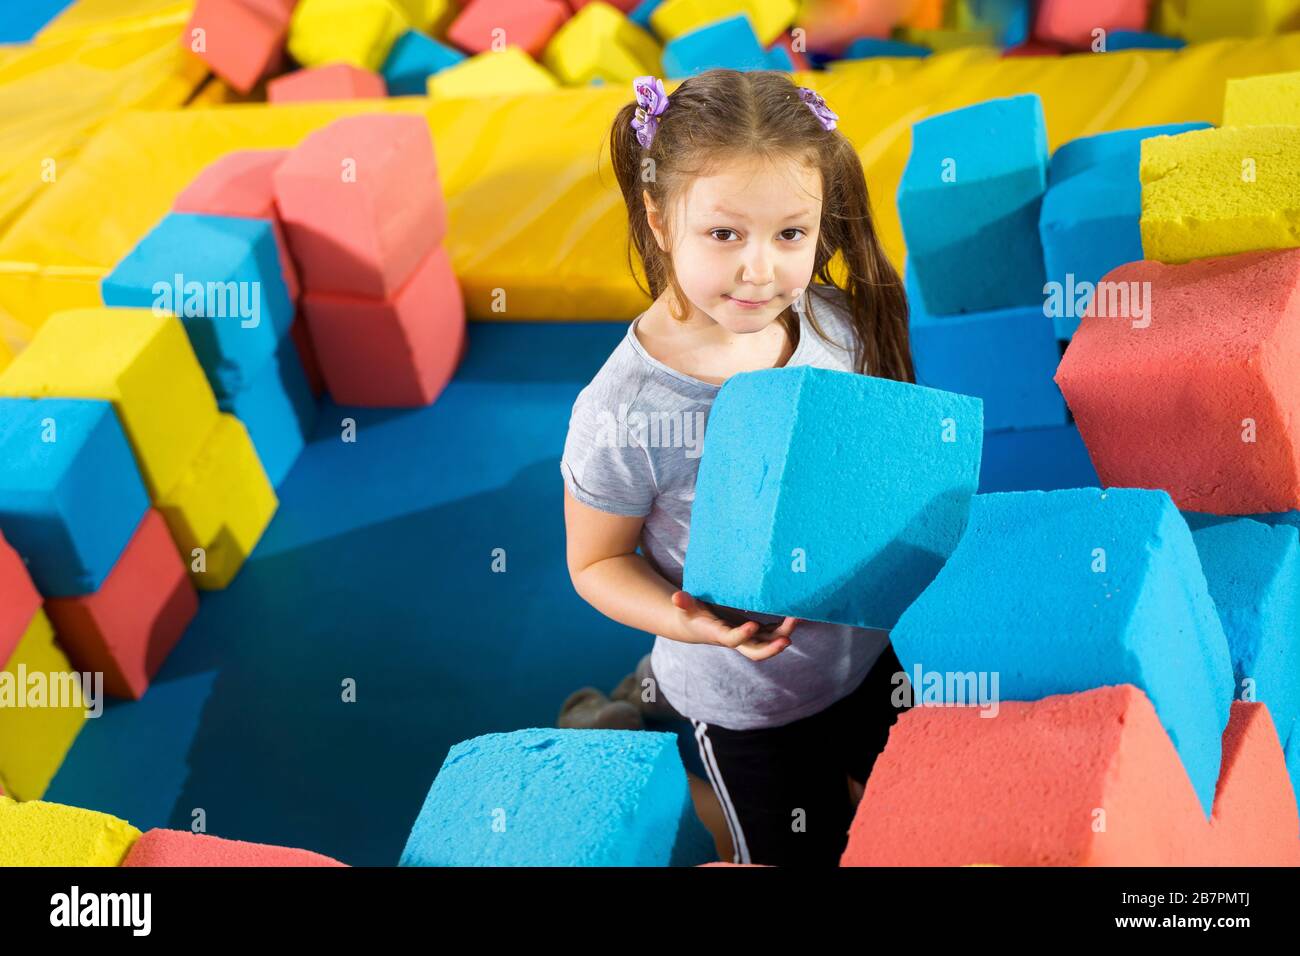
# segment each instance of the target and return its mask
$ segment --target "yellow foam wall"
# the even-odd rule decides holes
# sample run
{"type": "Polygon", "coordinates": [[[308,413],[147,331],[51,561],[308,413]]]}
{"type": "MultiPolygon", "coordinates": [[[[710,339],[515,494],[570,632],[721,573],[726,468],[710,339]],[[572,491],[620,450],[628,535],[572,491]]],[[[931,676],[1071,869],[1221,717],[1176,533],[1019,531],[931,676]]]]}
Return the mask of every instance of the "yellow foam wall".
{"type": "MultiPolygon", "coordinates": [[[[483,319],[629,319],[646,305],[625,265],[626,215],[606,154],[609,122],[631,95],[628,89],[595,87],[484,99],[402,100],[275,107],[245,106],[125,115],[110,122],[83,151],[81,162],[0,240],[0,306],[32,328],[54,310],[97,304],[97,282],[168,209],[174,197],[206,163],[232,149],[287,147],[335,117],[365,110],[424,109],[431,125],[450,218],[446,242],[472,317],[483,319]],[[495,290],[504,290],[506,312],[492,312],[495,290]]],[[[862,156],[883,241],[897,264],[905,251],[896,211],[896,188],[910,149],[910,126],[921,118],[990,98],[1037,91],[1043,99],[1051,145],[1111,129],[1193,120],[1220,122],[1227,78],[1300,69],[1300,34],[1173,50],[1003,60],[993,50],[967,49],[913,61],[863,61],[796,78],[824,94],[862,156]]]]}

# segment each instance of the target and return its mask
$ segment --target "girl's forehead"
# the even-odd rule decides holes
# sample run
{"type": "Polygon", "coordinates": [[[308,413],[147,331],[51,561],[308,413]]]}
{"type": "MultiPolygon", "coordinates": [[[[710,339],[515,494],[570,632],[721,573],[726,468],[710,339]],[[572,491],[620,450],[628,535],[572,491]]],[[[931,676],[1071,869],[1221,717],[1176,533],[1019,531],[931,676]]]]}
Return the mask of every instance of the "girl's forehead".
{"type": "Polygon", "coordinates": [[[817,168],[791,163],[755,163],[746,168],[730,168],[697,177],[692,181],[684,197],[689,210],[700,214],[729,213],[737,215],[764,213],[792,215],[803,212],[817,212],[821,205],[821,177],[817,168]]]}

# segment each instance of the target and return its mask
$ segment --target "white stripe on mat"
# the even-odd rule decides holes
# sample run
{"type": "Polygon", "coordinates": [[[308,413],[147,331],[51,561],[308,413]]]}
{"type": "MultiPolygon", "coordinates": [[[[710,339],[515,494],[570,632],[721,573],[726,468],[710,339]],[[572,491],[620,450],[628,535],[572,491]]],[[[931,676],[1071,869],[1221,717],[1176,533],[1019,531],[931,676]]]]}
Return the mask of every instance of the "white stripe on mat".
{"type": "Polygon", "coordinates": [[[751,862],[743,831],[725,784],[718,769],[712,748],[711,740],[706,736],[707,724],[692,717],[691,721],[696,731],[695,735],[706,771],[715,790],[719,797],[735,849],[733,863],[747,863],[751,862]]]}

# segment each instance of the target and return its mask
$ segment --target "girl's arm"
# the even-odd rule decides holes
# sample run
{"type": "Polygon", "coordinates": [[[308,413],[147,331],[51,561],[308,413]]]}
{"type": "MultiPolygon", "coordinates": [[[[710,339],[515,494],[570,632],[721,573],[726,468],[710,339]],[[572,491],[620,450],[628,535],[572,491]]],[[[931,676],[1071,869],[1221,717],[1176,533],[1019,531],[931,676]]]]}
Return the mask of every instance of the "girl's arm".
{"type": "Polygon", "coordinates": [[[662,577],[636,550],[644,518],[615,515],[578,502],[566,487],[564,492],[568,568],[573,585],[580,596],[607,617],[631,627],[685,643],[715,644],[736,649],[755,662],[771,657],[788,647],[797,619],[788,617],[774,630],[764,631],[758,621],[749,621],[732,628],[703,605],[662,577]]]}

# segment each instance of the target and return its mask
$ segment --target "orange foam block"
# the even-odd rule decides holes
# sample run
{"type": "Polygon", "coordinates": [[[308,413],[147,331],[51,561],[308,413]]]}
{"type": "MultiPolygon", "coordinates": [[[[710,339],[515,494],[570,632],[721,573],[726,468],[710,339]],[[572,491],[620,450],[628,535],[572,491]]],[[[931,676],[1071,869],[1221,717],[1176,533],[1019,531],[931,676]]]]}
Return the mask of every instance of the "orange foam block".
{"type": "Polygon", "coordinates": [[[975,863],[1006,865],[1175,866],[1203,861],[1210,836],[1204,813],[1170,739],[1145,693],[1130,684],[1029,701],[1001,701],[996,715],[982,707],[916,706],[900,715],[874,767],[852,825],[841,865],[954,866],[975,863]]]}
{"type": "Polygon", "coordinates": [[[1146,27],[1150,0],[1087,0],[1086,4],[1075,0],[1041,0],[1033,30],[1035,38],[1046,42],[1063,44],[1074,47],[1090,47],[1093,41],[1093,30],[1101,30],[1107,32],[1120,30],[1141,31],[1146,27]]]}
{"type": "Polygon", "coordinates": [[[181,39],[183,46],[204,60],[221,79],[242,93],[248,93],[258,81],[282,66],[284,47],[290,19],[296,0],[198,0],[181,39]]]}
{"type": "Polygon", "coordinates": [[[272,150],[242,150],[229,153],[208,165],[173,202],[174,212],[264,219],[271,222],[278,248],[283,277],[292,301],[297,302],[300,292],[297,270],[289,253],[275,204],[272,173],[290,152],[286,149],[272,150]]]}
{"type": "Polygon", "coordinates": [[[347,865],[312,851],[219,838],[211,835],[163,829],[150,829],[137,839],[121,864],[125,867],[341,867],[347,865]]]}
{"type": "Polygon", "coordinates": [[[569,6],[562,0],[470,0],[448,28],[447,39],[458,48],[477,54],[494,49],[493,43],[503,33],[505,44],[522,48],[538,60],[551,37],[571,14],[569,6]]]}
{"type": "Polygon", "coordinates": [[[1235,866],[1300,866],[1300,814],[1287,770],[1282,744],[1266,705],[1261,702],[1234,701],[1228,726],[1224,732],[1222,764],[1210,823],[1212,834],[1212,865],[1235,866]]]}
{"type": "Polygon", "coordinates": [[[383,77],[376,73],[348,63],[336,63],[314,68],[301,69],[276,78],[267,84],[267,102],[274,104],[301,102],[378,98],[387,97],[387,88],[383,77]]]}
{"type": "Polygon", "coordinates": [[[274,172],[276,201],[304,288],[309,292],[353,295],[379,299],[393,296],[445,235],[447,218],[430,131],[423,115],[367,114],[343,118],[307,136],[274,172]]]}
{"type": "Polygon", "coordinates": [[[1280,512],[1300,508],[1300,391],[1300,248],[1274,252],[1254,252],[1175,265],[1143,260],[1118,267],[1103,278],[1054,377],[1069,405],[1103,486],[1166,489],[1180,509],[1228,515],[1280,512]]]}
{"type": "Polygon", "coordinates": [[[327,387],[336,404],[369,407],[414,407],[430,404],[449,381],[461,357],[465,340],[465,309],[462,295],[445,248],[439,246],[424,259],[408,283],[390,301],[317,293],[309,289],[302,303],[327,387]]]}
{"type": "Polygon", "coordinates": [[[48,599],[45,607],[64,650],[76,671],[104,673],[104,691],[120,699],[139,699],[198,610],[197,595],[161,515],[150,508],[103,585],[93,594],[71,598],[48,599]]]}
{"type": "Polygon", "coordinates": [[[0,533],[0,669],[3,669],[14,653],[41,604],[41,598],[30,577],[21,556],[5,540],[0,533]]]}

